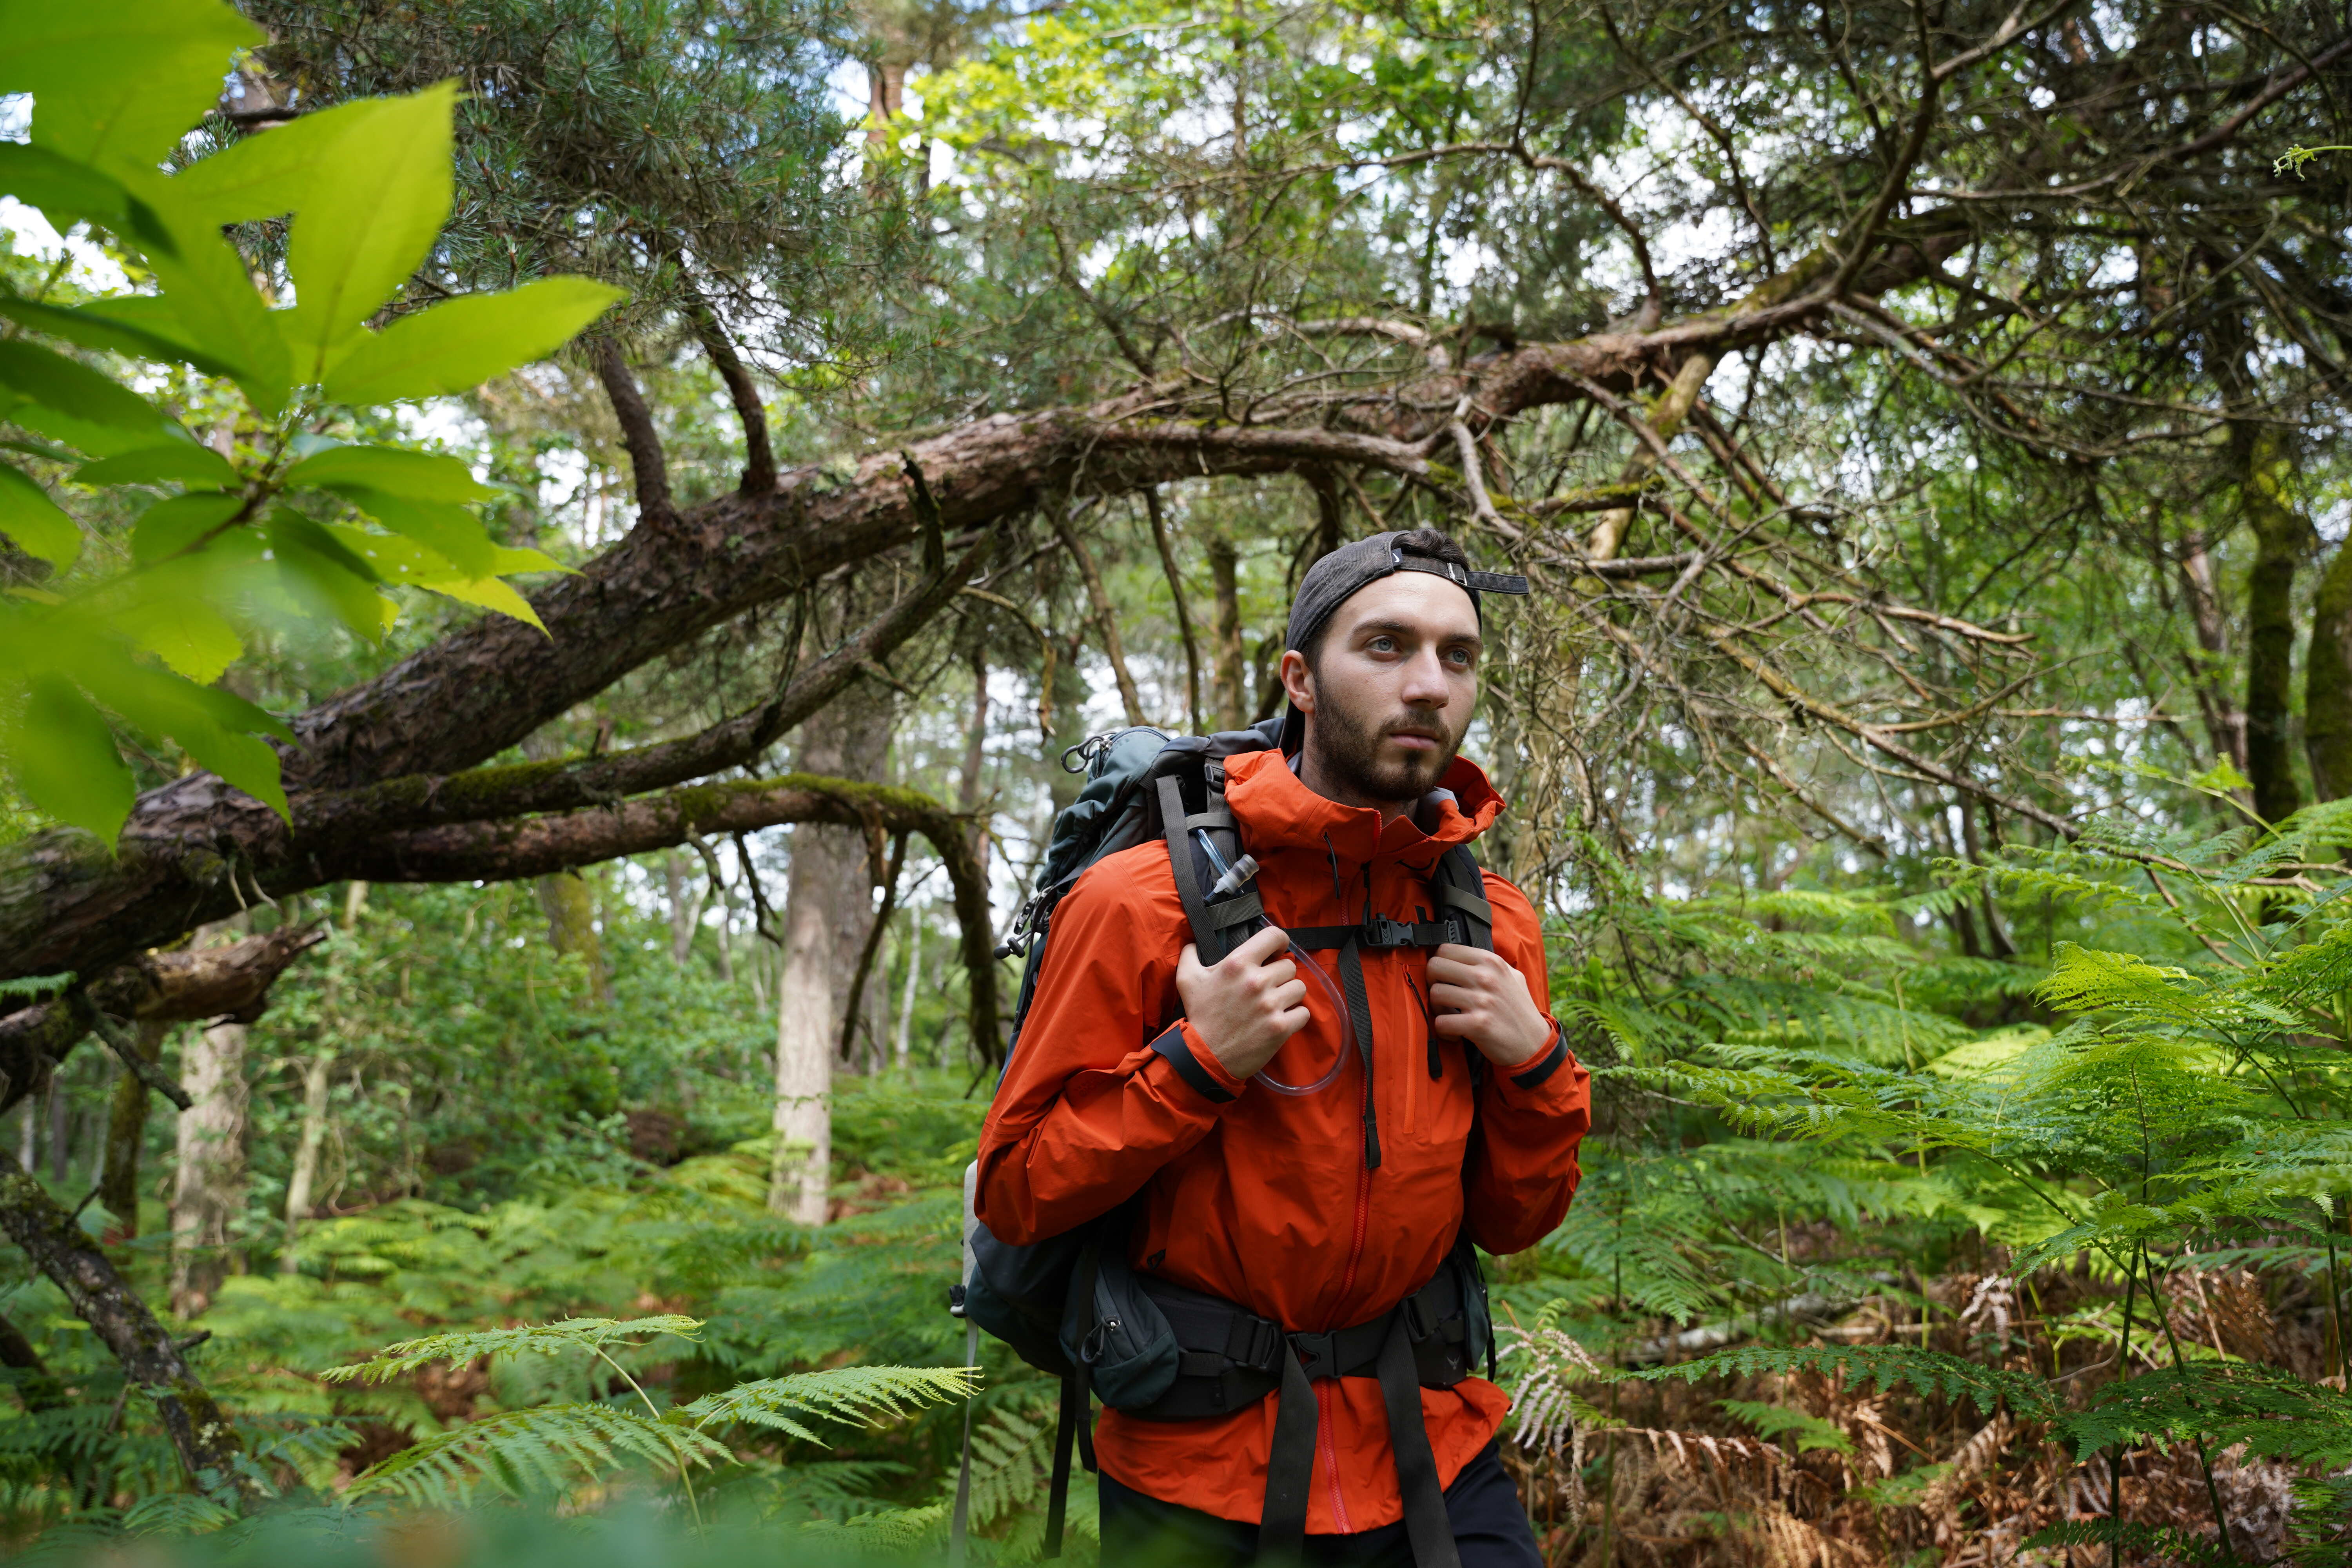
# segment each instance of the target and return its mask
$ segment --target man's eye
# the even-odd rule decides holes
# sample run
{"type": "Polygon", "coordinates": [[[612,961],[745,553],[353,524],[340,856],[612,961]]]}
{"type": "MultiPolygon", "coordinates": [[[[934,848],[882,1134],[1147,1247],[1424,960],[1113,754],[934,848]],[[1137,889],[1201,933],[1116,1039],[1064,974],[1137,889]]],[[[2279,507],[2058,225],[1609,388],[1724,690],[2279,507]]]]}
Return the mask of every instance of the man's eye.
{"type": "Polygon", "coordinates": [[[1396,644],[1392,638],[1386,637],[1378,637],[1371,640],[1369,646],[1370,651],[1386,653],[1395,651],[1396,644]]]}

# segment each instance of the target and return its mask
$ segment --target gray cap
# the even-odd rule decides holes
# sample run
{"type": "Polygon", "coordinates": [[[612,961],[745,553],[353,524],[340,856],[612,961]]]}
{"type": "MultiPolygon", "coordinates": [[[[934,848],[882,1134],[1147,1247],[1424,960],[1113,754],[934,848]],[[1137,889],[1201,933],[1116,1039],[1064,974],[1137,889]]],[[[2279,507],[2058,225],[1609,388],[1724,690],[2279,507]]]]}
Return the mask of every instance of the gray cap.
{"type": "MultiPolygon", "coordinates": [[[[1528,580],[1521,575],[1467,570],[1463,565],[1398,547],[1402,531],[1388,531],[1349,543],[1321,557],[1307,570],[1295,597],[1286,631],[1286,649],[1303,649],[1345,601],[1369,584],[1402,572],[1421,572],[1445,578],[1465,589],[1483,624],[1482,593],[1527,595],[1528,580]]],[[[1293,707],[1284,726],[1284,749],[1294,751],[1303,739],[1304,717],[1293,707]]]]}

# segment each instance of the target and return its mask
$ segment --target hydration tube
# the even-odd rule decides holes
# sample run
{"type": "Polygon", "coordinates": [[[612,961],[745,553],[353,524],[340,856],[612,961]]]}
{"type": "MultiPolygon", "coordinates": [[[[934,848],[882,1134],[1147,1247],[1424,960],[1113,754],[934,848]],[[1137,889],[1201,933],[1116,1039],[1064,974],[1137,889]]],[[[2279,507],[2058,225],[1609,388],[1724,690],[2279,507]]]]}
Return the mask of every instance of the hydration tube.
{"type": "MultiPolygon", "coordinates": [[[[1356,1048],[1349,1011],[1340,992],[1329,975],[1293,942],[1288,950],[1297,966],[1321,988],[1341,1025],[1341,1047],[1331,1068],[1315,1082],[1303,1086],[1286,1084],[1273,1079],[1268,1070],[1261,1069],[1255,1079],[1278,1094],[1302,1098],[1320,1091],[1331,1086],[1356,1048]]],[[[1210,839],[1206,828],[1194,828],[1195,837],[1219,875],[1221,889],[1233,879],[1235,868],[1228,868],[1210,839]]],[[[1255,863],[1244,855],[1243,864],[1243,883],[1255,874],[1255,863]]]]}

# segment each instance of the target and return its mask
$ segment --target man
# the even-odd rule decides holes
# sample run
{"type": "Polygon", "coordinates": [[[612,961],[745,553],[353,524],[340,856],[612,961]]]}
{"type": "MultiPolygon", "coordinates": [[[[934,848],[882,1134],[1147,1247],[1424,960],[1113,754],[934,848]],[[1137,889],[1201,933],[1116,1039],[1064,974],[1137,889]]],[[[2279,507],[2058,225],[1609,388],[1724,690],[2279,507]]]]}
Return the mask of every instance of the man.
{"type": "MultiPolygon", "coordinates": [[[[1273,922],[1211,968],[1198,962],[1165,843],[1152,842],[1104,858],[1059,905],[1032,1008],[981,1140],[978,1215],[1000,1239],[1021,1246],[1067,1231],[1141,1194],[1127,1236],[1132,1268],[1312,1337],[1380,1318],[1433,1280],[1462,1232],[1496,1255],[1526,1249],[1558,1226],[1579,1180],[1576,1149],[1590,1122],[1589,1082],[1551,1018],[1538,919],[1518,889],[1487,871],[1494,952],[1456,944],[1360,952],[1362,1008],[1338,1005],[1341,965],[1292,950],[1285,932],[1391,918],[1427,921],[1434,861],[1489,826],[1505,805],[1477,768],[1457,755],[1477,698],[1483,617],[1461,548],[1443,533],[1421,529],[1359,542],[1320,559],[1300,584],[1280,672],[1292,709],[1283,747],[1227,759],[1225,797],[1273,922]],[[1349,1052],[1349,1010],[1371,1024],[1368,1055],[1349,1052]]],[[[1330,1374],[1312,1383],[1312,1468],[1302,1511],[1310,1562],[1400,1563],[1456,1554],[1464,1568],[1539,1568],[1533,1534],[1495,1448],[1508,1398],[1481,1377],[1417,1389],[1424,1433],[1393,1445],[1381,1381],[1330,1374]],[[1435,1458],[1413,1513],[1402,1474],[1435,1458]]],[[[1107,1410],[1097,1435],[1104,1560],[1244,1564],[1257,1556],[1279,1402],[1270,1396],[1208,1419],[1150,1421],[1107,1410]]]]}

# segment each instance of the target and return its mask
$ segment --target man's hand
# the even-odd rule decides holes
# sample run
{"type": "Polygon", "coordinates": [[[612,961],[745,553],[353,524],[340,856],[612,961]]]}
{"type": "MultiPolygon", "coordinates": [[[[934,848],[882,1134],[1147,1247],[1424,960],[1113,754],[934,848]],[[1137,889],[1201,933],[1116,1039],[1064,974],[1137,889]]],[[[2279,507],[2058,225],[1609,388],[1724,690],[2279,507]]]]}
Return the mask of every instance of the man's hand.
{"type": "Polygon", "coordinates": [[[1271,927],[1255,934],[1212,968],[1201,965],[1195,945],[1187,942],[1181,954],[1177,984],[1187,1018],[1222,1066],[1236,1079],[1247,1079],[1265,1066],[1283,1045],[1310,1021],[1304,1001],[1307,986],[1286,954],[1289,940],[1282,931],[1271,927]]]}
{"type": "Polygon", "coordinates": [[[1508,1069],[1523,1067],[1543,1051],[1551,1039],[1554,1024],[1537,1008],[1524,973],[1496,952],[1447,942],[1435,949],[1427,965],[1430,1002],[1440,1010],[1432,1025],[1439,1035],[1467,1039],[1497,1067],[1508,1069]]]}

